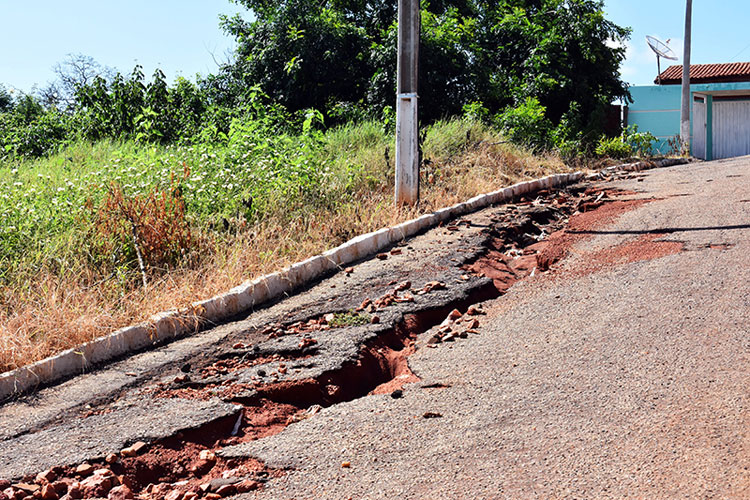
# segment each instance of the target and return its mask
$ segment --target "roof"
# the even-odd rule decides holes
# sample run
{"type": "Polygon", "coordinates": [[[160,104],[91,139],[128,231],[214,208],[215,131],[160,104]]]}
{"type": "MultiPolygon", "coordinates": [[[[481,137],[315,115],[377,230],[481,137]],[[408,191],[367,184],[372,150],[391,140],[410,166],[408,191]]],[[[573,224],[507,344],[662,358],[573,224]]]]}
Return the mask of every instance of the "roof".
{"type": "MultiPolygon", "coordinates": [[[[694,84],[699,83],[750,82],[750,62],[739,62],[737,63],[711,64],[699,64],[690,66],[690,82],[694,84]]],[[[682,65],[672,65],[660,74],[661,85],[681,84],[682,80],[682,65]]],[[[656,78],[655,83],[659,83],[659,78],[656,78]]]]}

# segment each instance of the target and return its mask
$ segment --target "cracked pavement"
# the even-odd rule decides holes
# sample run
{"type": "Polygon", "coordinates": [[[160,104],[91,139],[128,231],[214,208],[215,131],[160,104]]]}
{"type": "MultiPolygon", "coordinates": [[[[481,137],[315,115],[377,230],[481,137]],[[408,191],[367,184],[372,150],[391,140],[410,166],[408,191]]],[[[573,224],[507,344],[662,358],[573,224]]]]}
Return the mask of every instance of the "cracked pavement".
{"type": "MultiPolygon", "coordinates": [[[[750,391],[750,265],[750,160],[745,158],[651,170],[601,184],[644,200],[597,226],[570,230],[575,239],[562,262],[513,285],[507,293],[484,303],[477,334],[429,345],[440,318],[422,326],[407,364],[421,381],[405,385],[401,395],[367,394],[381,380],[372,380],[355,399],[327,401],[330,405],[266,438],[223,445],[216,454],[226,459],[254,458],[283,473],[242,498],[626,498],[750,498],[750,391]]],[[[385,260],[371,259],[325,279],[298,294],[233,322],[131,357],[0,407],[0,478],[18,479],[56,465],[73,465],[114,452],[138,440],[150,442],[236,415],[242,408],[221,396],[222,384],[239,384],[248,391],[240,396],[251,399],[259,385],[320,378],[356,363],[364,346],[397,327],[408,315],[433,313],[444,317],[454,306],[486,299],[492,280],[461,269],[487,251],[490,229],[503,208],[493,207],[465,217],[457,229],[437,228],[407,242],[385,260]],[[268,325],[293,325],[328,313],[354,310],[366,299],[378,298],[406,279],[415,290],[434,280],[447,287],[368,314],[378,316],[379,323],[307,332],[293,330],[269,339],[268,325]],[[263,360],[198,378],[199,371],[221,359],[263,360]],[[201,389],[204,399],[153,398],[157,389],[201,389]],[[269,361],[264,357],[281,353],[287,356],[269,361]]]]}

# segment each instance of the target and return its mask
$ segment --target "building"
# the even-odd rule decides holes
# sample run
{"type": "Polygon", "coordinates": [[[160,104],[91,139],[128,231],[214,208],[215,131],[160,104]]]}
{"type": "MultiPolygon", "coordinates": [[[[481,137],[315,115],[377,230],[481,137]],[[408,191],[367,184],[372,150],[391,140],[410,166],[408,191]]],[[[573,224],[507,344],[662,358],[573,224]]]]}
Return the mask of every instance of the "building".
{"type": "MultiPolygon", "coordinates": [[[[694,157],[708,160],[750,155],[750,63],[729,63],[691,65],[690,71],[691,105],[691,152],[694,157]]],[[[649,131],[659,139],[653,149],[662,154],[669,153],[675,144],[680,128],[682,66],[674,65],[665,70],[656,80],[660,85],[631,87],[630,91],[634,102],[629,106],[627,113],[627,125],[637,125],[640,131],[649,131]]]]}

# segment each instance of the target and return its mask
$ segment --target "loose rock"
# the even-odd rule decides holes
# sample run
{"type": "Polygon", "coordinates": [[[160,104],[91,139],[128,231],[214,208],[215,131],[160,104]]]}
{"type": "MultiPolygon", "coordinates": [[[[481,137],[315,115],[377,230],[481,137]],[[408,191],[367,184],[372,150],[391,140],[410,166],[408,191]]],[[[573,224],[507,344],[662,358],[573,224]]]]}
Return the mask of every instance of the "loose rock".
{"type": "Polygon", "coordinates": [[[69,485],[67,492],[67,496],[74,499],[79,499],[83,498],[83,490],[79,482],[74,482],[69,485]]]}
{"type": "Polygon", "coordinates": [[[43,486],[40,493],[42,500],[58,500],[59,496],[55,489],[52,485],[48,483],[43,486]]]}
{"type": "Polygon", "coordinates": [[[38,474],[36,477],[36,482],[41,483],[49,483],[53,482],[57,479],[57,475],[51,470],[47,470],[38,474]]]}
{"type": "Polygon", "coordinates": [[[131,489],[126,485],[122,484],[111,489],[108,495],[108,500],[130,500],[135,498],[135,496],[131,489]]]}
{"type": "Polygon", "coordinates": [[[39,490],[40,490],[40,486],[35,484],[27,483],[17,483],[12,485],[16,490],[20,490],[30,495],[34,493],[39,490]]]}
{"type": "MultiPolygon", "coordinates": [[[[260,483],[256,481],[250,480],[244,480],[236,485],[237,493],[245,493],[256,490],[260,488],[260,483]]],[[[183,500],[187,500],[185,497],[183,500]]]]}
{"type": "Polygon", "coordinates": [[[216,493],[222,497],[226,497],[235,494],[237,491],[236,487],[232,484],[226,484],[228,485],[224,485],[217,489],[216,493]]]}
{"type": "Polygon", "coordinates": [[[83,491],[85,498],[92,498],[107,497],[109,492],[115,485],[111,476],[97,474],[87,478],[81,482],[81,488],[83,491]]]}
{"type": "Polygon", "coordinates": [[[181,500],[185,497],[184,496],[183,492],[176,490],[171,490],[164,498],[164,500],[181,500]]]}
{"type": "Polygon", "coordinates": [[[94,466],[87,463],[82,463],[76,468],[75,472],[79,475],[85,477],[90,475],[94,472],[95,468],[94,466]]]}
{"type": "MultiPolygon", "coordinates": [[[[125,448],[120,451],[120,455],[127,458],[131,458],[137,456],[139,451],[143,447],[136,447],[137,443],[133,445],[125,448]]],[[[145,447],[145,443],[141,443],[144,445],[145,447]]]]}

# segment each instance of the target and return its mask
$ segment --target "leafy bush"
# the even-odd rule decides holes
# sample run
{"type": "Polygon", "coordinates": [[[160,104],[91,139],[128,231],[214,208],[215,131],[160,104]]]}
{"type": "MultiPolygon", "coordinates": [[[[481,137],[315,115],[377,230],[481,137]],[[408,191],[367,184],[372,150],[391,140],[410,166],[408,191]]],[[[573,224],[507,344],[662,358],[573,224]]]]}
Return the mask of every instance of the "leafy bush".
{"type": "Polygon", "coordinates": [[[652,145],[656,141],[656,137],[649,132],[638,132],[638,127],[635,125],[624,129],[620,136],[611,138],[603,137],[600,140],[596,148],[596,154],[600,157],[607,157],[615,159],[621,159],[633,156],[644,157],[650,157],[652,154],[652,145]]]}
{"type": "Polygon", "coordinates": [[[483,103],[478,101],[474,101],[464,105],[463,108],[463,117],[469,120],[485,122],[488,121],[490,114],[489,109],[485,107],[483,103]]]}
{"type": "Polygon", "coordinates": [[[0,113],[0,158],[30,158],[44,156],[58,149],[71,135],[69,117],[53,109],[45,112],[41,110],[38,114],[26,115],[19,111],[0,113]]]}
{"type": "Polygon", "coordinates": [[[653,143],[657,140],[655,136],[649,132],[638,132],[638,127],[636,124],[625,129],[622,134],[624,139],[631,147],[635,155],[641,157],[648,157],[652,155],[652,149],[653,143]]]}
{"type": "Polygon", "coordinates": [[[538,99],[530,97],[517,106],[507,108],[495,118],[496,124],[504,131],[511,142],[538,150],[547,149],[551,143],[551,134],[553,127],[552,123],[545,117],[546,109],[540,103],[538,99]]]}
{"type": "Polygon", "coordinates": [[[606,158],[621,159],[632,156],[633,150],[630,144],[624,140],[623,136],[617,136],[612,138],[602,137],[597,146],[595,151],[597,156],[606,158]]]}

